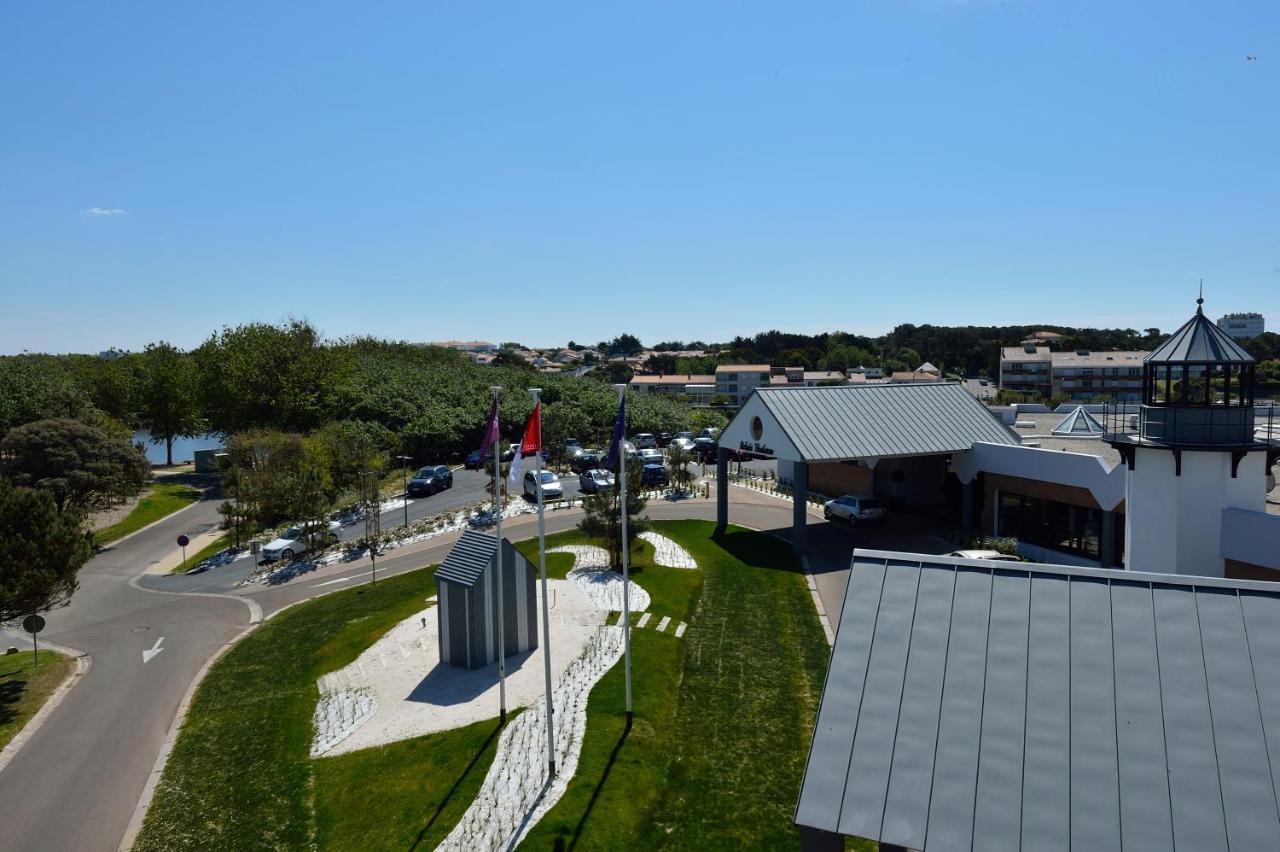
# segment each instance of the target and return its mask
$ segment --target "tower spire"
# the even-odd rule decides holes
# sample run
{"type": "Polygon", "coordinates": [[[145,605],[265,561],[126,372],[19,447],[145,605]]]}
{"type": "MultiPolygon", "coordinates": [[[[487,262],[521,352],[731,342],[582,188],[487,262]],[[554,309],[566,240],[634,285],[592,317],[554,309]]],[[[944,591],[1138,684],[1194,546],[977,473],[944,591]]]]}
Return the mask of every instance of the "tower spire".
{"type": "Polygon", "coordinates": [[[1202,306],[1204,301],[1203,296],[1203,278],[1200,278],[1199,289],[1199,294],[1196,301],[1197,305],[1197,313],[1202,315],[1202,306]]]}

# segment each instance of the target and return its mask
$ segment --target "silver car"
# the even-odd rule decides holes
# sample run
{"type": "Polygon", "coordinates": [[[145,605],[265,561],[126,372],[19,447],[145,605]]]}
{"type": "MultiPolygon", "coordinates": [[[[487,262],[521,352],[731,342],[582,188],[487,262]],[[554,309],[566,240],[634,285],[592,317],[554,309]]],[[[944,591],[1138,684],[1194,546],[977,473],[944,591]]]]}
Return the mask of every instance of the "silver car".
{"type": "Polygon", "coordinates": [[[842,519],[846,520],[853,524],[883,521],[886,515],[886,510],[881,502],[872,498],[849,495],[845,495],[833,500],[827,501],[824,505],[824,516],[827,520],[842,519]]]}

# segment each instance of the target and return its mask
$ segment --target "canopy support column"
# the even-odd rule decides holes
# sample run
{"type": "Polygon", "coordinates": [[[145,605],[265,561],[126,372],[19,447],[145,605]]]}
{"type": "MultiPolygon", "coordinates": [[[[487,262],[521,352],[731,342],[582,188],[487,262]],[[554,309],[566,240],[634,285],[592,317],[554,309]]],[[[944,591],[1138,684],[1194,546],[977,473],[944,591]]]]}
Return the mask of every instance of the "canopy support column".
{"type": "Polygon", "coordinates": [[[723,447],[718,447],[717,452],[716,481],[716,532],[722,532],[726,529],[728,522],[728,493],[729,489],[728,476],[728,467],[729,451],[723,447]]]}
{"type": "Polygon", "coordinates": [[[794,491],[792,543],[794,552],[800,554],[806,551],[808,479],[808,462],[796,461],[793,467],[793,485],[794,491]]]}

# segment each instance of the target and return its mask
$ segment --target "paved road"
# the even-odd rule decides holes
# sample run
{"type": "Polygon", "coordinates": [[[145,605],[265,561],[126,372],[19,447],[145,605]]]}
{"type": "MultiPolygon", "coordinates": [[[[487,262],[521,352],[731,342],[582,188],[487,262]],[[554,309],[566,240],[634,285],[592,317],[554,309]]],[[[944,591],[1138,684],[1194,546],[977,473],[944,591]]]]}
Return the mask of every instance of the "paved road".
{"type": "MultiPolygon", "coordinates": [[[[92,669],[4,771],[0,806],[1,846],[6,850],[113,850],[119,844],[185,691],[203,664],[249,623],[249,608],[236,598],[156,593],[130,584],[148,565],[171,552],[176,534],[197,532],[217,522],[216,501],[200,502],[93,559],[81,573],[82,585],[71,607],[49,614],[48,638],[93,654],[92,669]],[[162,651],[144,664],[142,653],[163,636],[162,651]]],[[[850,553],[855,545],[944,552],[948,545],[901,524],[866,530],[829,524],[810,513],[811,563],[820,595],[834,624],[843,598],[850,553]]],[[[267,615],[293,603],[369,581],[369,559],[329,565],[276,586],[248,585],[234,594],[256,602],[267,615]]],[[[730,499],[730,522],[788,536],[791,519],[791,503],[735,486],[730,499]]],[[[457,533],[415,544],[379,558],[379,576],[390,576],[441,561],[457,533]]],[[[653,518],[714,518],[715,499],[649,502],[648,513],[653,518]]],[[[504,521],[504,534],[515,541],[535,535],[536,515],[504,521]]],[[[572,528],[580,518],[580,510],[564,510],[547,514],[548,533],[572,528]]]]}
{"type": "Polygon", "coordinates": [[[90,671],[4,770],[0,803],[0,846],[7,850],[115,850],[153,766],[161,742],[192,679],[204,662],[249,622],[249,608],[236,600],[159,594],[138,589],[128,583],[152,563],[172,553],[177,534],[202,532],[217,523],[216,500],[199,502],[93,558],[80,573],[80,587],[70,606],[48,613],[44,638],[92,654],[90,671]],[[144,664],[142,652],[163,638],[162,650],[144,664]]]}

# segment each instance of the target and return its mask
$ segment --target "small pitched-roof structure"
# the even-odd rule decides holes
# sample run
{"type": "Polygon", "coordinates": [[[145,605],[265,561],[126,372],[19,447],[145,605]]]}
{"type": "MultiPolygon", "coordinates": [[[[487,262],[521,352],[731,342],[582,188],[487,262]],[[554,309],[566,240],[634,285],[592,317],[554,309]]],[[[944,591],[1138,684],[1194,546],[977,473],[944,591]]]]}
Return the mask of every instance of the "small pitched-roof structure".
{"type": "Polygon", "coordinates": [[[866,384],[807,387],[762,387],[756,391],[721,434],[721,445],[737,447],[744,442],[767,444],[778,459],[809,462],[945,454],[970,450],[976,442],[1016,445],[1020,440],[959,383],[934,381],[903,384],[866,384]]]}
{"type": "Polygon", "coordinates": [[[841,834],[914,849],[1114,849],[1171,850],[1280,849],[1280,665],[1280,584],[856,550],[795,816],[804,848],[842,849],[841,834]]]}
{"type": "Polygon", "coordinates": [[[1202,309],[1203,299],[1198,299],[1195,315],[1172,334],[1170,338],[1154,350],[1145,360],[1149,363],[1255,363],[1255,359],[1224,331],[1206,317],[1202,309]]]}
{"type": "Polygon", "coordinates": [[[916,372],[921,373],[929,373],[937,376],[941,376],[941,371],[934,365],[930,362],[926,361],[916,369],[916,372]]]}
{"type": "Polygon", "coordinates": [[[1106,431],[1097,418],[1082,406],[1077,406],[1052,429],[1052,434],[1060,436],[1077,437],[1099,437],[1106,431]]]}
{"type": "MultiPolygon", "coordinates": [[[[498,661],[498,605],[496,559],[499,544],[496,536],[472,529],[464,531],[434,575],[437,586],[439,617],[438,621],[440,656],[443,663],[476,669],[498,661]]],[[[506,656],[534,649],[538,645],[535,569],[506,539],[502,539],[504,632],[506,656]]]]}

